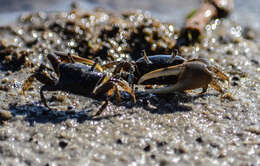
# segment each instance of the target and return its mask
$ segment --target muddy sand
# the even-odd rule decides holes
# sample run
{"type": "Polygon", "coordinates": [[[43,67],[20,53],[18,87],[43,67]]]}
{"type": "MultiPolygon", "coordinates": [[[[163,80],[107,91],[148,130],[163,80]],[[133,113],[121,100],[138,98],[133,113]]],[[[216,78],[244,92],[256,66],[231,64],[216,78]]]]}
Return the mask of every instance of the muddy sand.
{"type": "Polygon", "coordinates": [[[137,101],[135,104],[128,95],[122,96],[122,102],[118,104],[111,100],[101,116],[92,116],[99,108],[102,101],[91,98],[58,91],[45,93],[50,109],[41,104],[39,91],[42,84],[36,80],[30,89],[26,91],[24,95],[20,93],[24,82],[35,70],[41,63],[49,65],[46,54],[55,50],[75,53],[86,58],[98,58],[104,63],[116,60],[135,60],[142,57],[142,50],[146,50],[148,55],[171,53],[180,35],[180,30],[172,23],[162,23],[146,12],[135,11],[117,14],[99,9],[95,11],[82,11],[74,10],[69,12],[49,13],[39,13],[22,15],[16,23],[9,26],[1,26],[0,31],[0,57],[1,63],[0,70],[0,117],[1,121],[0,130],[0,165],[91,165],[210,165],[260,165],[260,89],[259,32],[249,27],[244,27],[229,19],[215,20],[206,26],[206,31],[198,43],[191,46],[181,46],[182,56],[188,59],[195,58],[206,58],[213,64],[218,66],[230,79],[230,86],[223,82],[223,88],[228,95],[223,95],[211,88],[203,95],[199,95],[200,89],[185,94],[175,93],[164,96],[137,92],[137,101]]]}

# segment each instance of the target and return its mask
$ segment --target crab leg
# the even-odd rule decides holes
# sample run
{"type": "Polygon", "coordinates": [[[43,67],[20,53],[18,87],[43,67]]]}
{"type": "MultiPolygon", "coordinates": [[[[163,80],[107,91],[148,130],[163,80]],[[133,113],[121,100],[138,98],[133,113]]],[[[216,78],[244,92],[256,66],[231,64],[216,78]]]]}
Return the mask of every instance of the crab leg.
{"type": "Polygon", "coordinates": [[[105,70],[111,68],[115,65],[118,65],[123,62],[119,61],[114,61],[109,63],[108,63],[101,66],[103,70],[104,69],[105,70]]]}
{"type": "Polygon", "coordinates": [[[152,64],[152,62],[147,55],[145,50],[143,51],[144,55],[143,57],[146,63],[148,64],[152,64]]]}
{"type": "Polygon", "coordinates": [[[24,95],[26,90],[28,90],[30,87],[32,83],[35,79],[36,76],[34,75],[32,75],[28,77],[23,85],[21,92],[22,95],[24,95]]]}
{"type": "MultiPolygon", "coordinates": [[[[84,64],[92,66],[95,64],[95,61],[94,61],[84,58],[81,57],[76,55],[71,54],[69,59],[69,57],[66,53],[58,51],[55,51],[54,53],[61,58],[62,61],[66,62],[70,62],[72,58],[73,60],[74,61],[84,64]]],[[[95,68],[97,70],[100,72],[103,72],[103,69],[102,68],[98,63],[95,68]]]]}
{"type": "Polygon", "coordinates": [[[58,89],[56,88],[58,87],[54,86],[45,85],[41,87],[40,92],[41,101],[44,105],[46,107],[50,109],[50,108],[47,103],[46,99],[43,92],[46,91],[55,91],[58,89]]]}
{"type": "Polygon", "coordinates": [[[124,89],[124,90],[130,94],[131,94],[132,97],[134,101],[134,103],[136,103],[136,99],[133,89],[128,86],[127,84],[120,80],[115,80],[118,84],[118,85],[124,89]]]}
{"type": "Polygon", "coordinates": [[[116,99],[118,103],[121,103],[121,99],[119,90],[117,86],[114,86],[114,90],[116,95],[116,99]]]}
{"type": "MultiPolygon", "coordinates": [[[[110,76],[109,78],[106,74],[102,79],[103,80],[99,80],[97,84],[96,85],[96,86],[93,91],[93,94],[99,94],[102,89],[103,88],[105,83],[106,83],[110,80],[110,76]]],[[[113,90],[111,93],[111,89],[114,87],[111,87],[111,88],[107,90],[108,95],[111,94],[112,94],[113,90]]]]}
{"type": "Polygon", "coordinates": [[[130,94],[131,94],[132,98],[133,98],[134,102],[136,102],[136,98],[133,90],[125,83],[121,80],[111,78],[107,76],[105,76],[100,84],[97,85],[93,91],[94,94],[98,94],[102,92],[103,90],[104,92],[104,88],[109,87],[110,87],[108,91],[107,89],[107,94],[110,95],[111,95],[115,90],[117,99],[119,102],[120,96],[120,95],[118,91],[119,91],[117,86],[119,86],[124,90],[130,94]]]}
{"type": "Polygon", "coordinates": [[[230,84],[229,78],[217,68],[216,67],[212,67],[212,69],[211,69],[221,80],[229,82],[227,83],[230,84]]]}

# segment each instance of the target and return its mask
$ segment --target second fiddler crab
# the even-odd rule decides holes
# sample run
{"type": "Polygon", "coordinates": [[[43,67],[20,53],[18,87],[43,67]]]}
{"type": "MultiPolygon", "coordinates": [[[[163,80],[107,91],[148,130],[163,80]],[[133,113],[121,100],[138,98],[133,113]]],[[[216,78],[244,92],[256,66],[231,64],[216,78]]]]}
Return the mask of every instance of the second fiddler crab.
{"type": "MultiPolygon", "coordinates": [[[[216,67],[209,64],[209,62],[204,59],[195,59],[187,60],[180,56],[176,55],[159,55],[147,56],[146,54],[141,58],[134,62],[118,61],[113,62],[102,65],[94,61],[74,55],[67,54],[60,52],[56,52],[48,55],[47,56],[52,65],[54,71],[58,77],[58,79],[48,73],[47,70],[53,70],[42,64],[37,71],[26,80],[23,86],[22,92],[24,93],[30,86],[35,78],[39,81],[44,84],[40,90],[41,101],[47,108],[48,106],[43,93],[45,91],[53,91],[60,90],[84,96],[97,98],[107,101],[102,107],[105,107],[110,97],[115,94],[117,101],[121,101],[120,96],[119,87],[130,94],[132,97],[134,102],[136,102],[135,93],[132,87],[139,84],[146,85],[164,85],[163,87],[144,90],[149,93],[162,94],[170,93],[176,91],[183,91],[202,88],[202,93],[206,92],[209,85],[210,85],[219,92],[223,93],[222,87],[218,84],[218,80],[225,81],[229,81],[228,77],[216,67]],[[109,76],[106,71],[109,67],[110,69],[114,66],[116,66],[109,76]]],[[[103,111],[99,111],[100,114],[103,111]]]]}
{"type": "Polygon", "coordinates": [[[175,91],[184,92],[182,91],[197,89],[202,87],[202,93],[207,91],[209,85],[213,88],[223,94],[223,91],[221,87],[218,83],[218,81],[227,81],[229,84],[229,78],[215,66],[211,65],[206,59],[200,58],[187,60],[180,56],[175,54],[169,55],[157,55],[147,56],[144,51],[144,56],[136,61],[134,62],[118,61],[106,64],[102,66],[103,70],[109,68],[115,65],[116,66],[113,75],[118,75],[128,81],[129,84],[134,85],[165,85],[161,88],[148,89],[144,91],[149,92],[147,93],[164,94],[171,93],[175,91]]]}

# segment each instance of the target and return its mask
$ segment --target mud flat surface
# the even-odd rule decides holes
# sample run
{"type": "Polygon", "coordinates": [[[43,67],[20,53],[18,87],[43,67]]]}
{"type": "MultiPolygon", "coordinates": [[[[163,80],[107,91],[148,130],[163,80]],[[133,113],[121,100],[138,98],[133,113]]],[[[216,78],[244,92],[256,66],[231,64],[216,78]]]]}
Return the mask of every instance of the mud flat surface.
{"type": "Polygon", "coordinates": [[[132,103],[128,96],[123,96],[123,102],[118,105],[111,102],[103,113],[97,117],[91,116],[99,109],[100,101],[89,98],[62,92],[50,92],[46,94],[51,110],[43,106],[40,101],[39,88],[43,85],[36,81],[30,89],[24,95],[20,93],[23,83],[34,71],[40,63],[48,64],[46,54],[54,50],[76,53],[81,56],[89,58],[99,57],[104,63],[119,59],[134,60],[142,56],[141,53],[144,48],[149,55],[158,54],[170,54],[179,36],[179,30],[172,23],[162,23],[146,12],[127,12],[116,14],[104,10],[84,11],[75,10],[70,12],[52,13],[40,13],[23,15],[14,25],[0,27],[0,58],[1,62],[0,111],[1,118],[0,135],[0,165],[147,165],[260,165],[260,91],[259,32],[249,27],[241,26],[237,23],[229,19],[213,21],[206,27],[206,31],[200,42],[193,45],[181,47],[182,56],[188,59],[201,57],[209,60],[230,77],[230,88],[223,84],[225,91],[230,93],[232,97],[222,95],[210,88],[204,95],[198,95],[199,90],[183,94],[173,94],[165,96],[137,93],[137,104],[132,103]]]}

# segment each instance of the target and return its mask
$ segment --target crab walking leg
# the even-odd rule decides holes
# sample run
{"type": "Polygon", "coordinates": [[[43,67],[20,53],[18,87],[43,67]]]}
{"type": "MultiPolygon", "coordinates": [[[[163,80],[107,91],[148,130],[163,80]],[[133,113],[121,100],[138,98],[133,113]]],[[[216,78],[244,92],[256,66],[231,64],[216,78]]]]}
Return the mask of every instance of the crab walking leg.
{"type": "Polygon", "coordinates": [[[99,115],[107,108],[109,101],[110,96],[112,95],[115,89],[115,86],[112,87],[114,88],[109,89],[107,92],[107,98],[104,102],[103,101],[101,106],[94,116],[98,116],[99,115]]]}
{"type": "Polygon", "coordinates": [[[97,85],[93,91],[94,94],[98,94],[105,89],[109,87],[109,88],[110,89],[105,91],[110,93],[107,94],[110,94],[115,91],[116,92],[116,96],[119,103],[120,94],[119,93],[118,86],[119,86],[124,90],[130,94],[131,94],[132,98],[133,98],[134,102],[136,102],[136,98],[134,92],[127,84],[128,83],[125,83],[121,80],[116,79],[108,77],[109,76],[105,76],[101,82],[101,83],[97,85]],[[114,90],[111,90],[112,89],[114,90]]]}
{"type": "Polygon", "coordinates": [[[123,62],[119,64],[118,64],[113,72],[113,75],[117,75],[116,74],[121,72],[122,70],[132,72],[134,72],[134,68],[131,63],[127,62],[123,62]]]}
{"type": "MultiPolygon", "coordinates": [[[[109,82],[110,82],[110,77],[106,75],[105,74],[104,78],[103,78],[97,82],[97,83],[93,91],[93,94],[99,94],[101,90],[105,89],[104,88],[104,85],[109,82]]],[[[107,90],[108,94],[112,94],[113,91],[110,90],[114,88],[112,86],[111,88],[107,90]]]]}
{"type": "Polygon", "coordinates": [[[119,61],[113,61],[115,62],[106,63],[108,64],[101,65],[101,68],[105,70],[111,68],[116,65],[118,65],[123,62],[119,61]]]}
{"type": "Polygon", "coordinates": [[[109,103],[109,101],[107,100],[101,103],[103,104],[101,106],[94,116],[99,116],[107,107],[109,103]]]}
{"type": "MultiPolygon", "coordinates": [[[[107,100],[102,105],[98,111],[95,115],[96,116],[100,115],[104,110],[107,106],[109,101],[109,98],[113,95],[111,94],[115,93],[117,102],[120,103],[121,103],[121,99],[118,87],[117,86],[114,82],[110,82],[110,80],[109,80],[105,82],[105,84],[109,84],[109,87],[111,87],[107,92],[107,100]]],[[[103,88],[104,84],[102,84],[103,86],[97,88],[99,89],[95,89],[94,94],[97,94],[97,91],[101,88],[103,88]]]]}
{"type": "Polygon", "coordinates": [[[143,57],[146,63],[148,64],[152,64],[152,62],[147,55],[145,50],[143,50],[144,56],[143,57]]]}
{"type": "Polygon", "coordinates": [[[45,97],[43,92],[46,91],[54,91],[58,90],[58,87],[54,86],[45,85],[41,87],[40,92],[41,102],[45,105],[43,106],[47,107],[49,110],[50,108],[47,103],[47,101],[45,97]]]}
{"type": "Polygon", "coordinates": [[[121,99],[119,90],[117,86],[114,86],[115,89],[114,89],[116,97],[117,102],[120,103],[121,103],[121,99]]]}
{"type": "Polygon", "coordinates": [[[134,72],[135,69],[132,63],[131,62],[121,61],[113,61],[115,62],[111,62],[107,64],[101,65],[101,67],[104,71],[105,70],[112,68],[114,66],[116,66],[113,72],[111,73],[114,75],[118,74],[119,73],[123,70],[124,71],[134,72]]]}
{"type": "Polygon", "coordinates": [[[230,87],[230,82],[228,76],[227,76],[223,73],[217,68],[216,67],[212,67],[212,71],[220,78],[222,79],[220,80],[227,81],[229,85],[230,87]]]}
{"type": "MultiPolygon", "coordinates": [[[[63,62],[71,63],[70,62],[72,58],[73,60],[73,61],[88,65],[93,66],[95,63],[96,62],[91,60],[75,55],[73,55],[73,54],[69,56],[69,55],[63,52],[57,51],[53,52],[59,57],[60,57],[63,62]]],[[[98,63],[95,67],[96,70],[100,72],[103,72],[103,69],[102,68],[98,63]]]]}
{"type": "Polygon", "coordinates": [[[213,80],[213,82],[212,80],[210,84],[212,88],[213,88],[221,93],[223,93],[223,91],[220,86],[220,84],[219,86],[215,80],[213,80]]]}
{"type": "Polygon", "coordinates": [[[136,103],[136,99],[135,94],[132,88],[127,85],[127,84],[120,80],[116,80],[116,81],[120,87],[121,87],[132,96],[134,103],[136,103]]]}
{"type": "Polygon", "coordinates": [[[22,95],[25,95],[25,91],[29,89],[30,88],[32,83],[35,79],[36,76],[34,75],[30,75],[32,76],[29,76],[23,85],[21,92],[22,95]]]}

